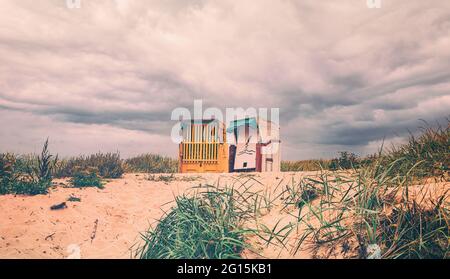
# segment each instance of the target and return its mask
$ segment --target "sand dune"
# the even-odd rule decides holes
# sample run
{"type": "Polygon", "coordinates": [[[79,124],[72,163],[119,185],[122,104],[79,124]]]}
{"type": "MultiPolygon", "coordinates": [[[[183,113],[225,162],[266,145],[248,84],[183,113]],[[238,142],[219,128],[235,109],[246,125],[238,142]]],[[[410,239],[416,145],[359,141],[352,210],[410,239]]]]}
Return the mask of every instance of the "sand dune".
{"type": "MultiPolygon", "coordinates": [[[[238,178],[242,181],[246,179],[245,175],[231,174],[175,175],[175,180],[167,183],[151,181],[146,174],[127,174],[121,179],[109,180],[103,189],[92,188],[80,189],[64,187],[68,184],[66,180],[55,180],[58,186],[54,187],[48,195],[43,195],[30,197],[9,195],[0,197],[0,258],[101,258],[130,258],[132,247],[140,242],[140,232],[144,231],[159,218],[163,215],[163,209],[169,209],[174,196],[189,192],[190,187],[202,184],[231,183],[236,182],[238,178]],[[59,210],[50,210],[52,206],[66,201],[67,208],[59,210]],[[80,198],[81,202],[73,202],[67,201],[70,196],[80,198]]],[[[313,173],[291,173],[255,174],[255,178],[262,183],[253,183],[261,189],[271,188],[283,181],[297,180],[306,175],[313,173]]],[[[260,250],[265,257],[293,257],[288,252],[270,247],[260,250]]],[[[269,225],[277,221],[283,214],[274,209],[270,214],[263,216],[261,220],[269,225]]],[[[301,258],[310,258],[312,253],[300,252],[294,257],[301,258]]],[[[256,257],[250,253],[246,257],[256,257]]]]}
{"type": "MultiPolygon", "coordinates": [[[[105,189],[88,188],[84,189],[76,189],[64,187],[67,181],[63,180],[55,180],[58,185],[47,195],[29,197],[23,196],[0,196],[0,258],[67,258],[72,251],[67,251],[69,246],[74,244],[80,247],[82,258],[131,258],[130,248],[141,240],[139,233],[144,231],[157,219],[163,215],[162,207],[168,209],[175,196],[200,183],[215,183],[233,180],[232,175],[224,174],[207,174],[200,177],[191,174],[191,179],[183,179],[190,175],[177,175],[177,180],[169,183],[149,181],[145,174],[125,174],[123,179],[111,180],[105,185],[105,189]],[[55,211],[50,210],[51,206],[67,201],[70,196],[78,197],[82,202],[66,202],[68,208],[55,211]]],[[[266,177],[267,181],[272,178],[266,177]]]]}

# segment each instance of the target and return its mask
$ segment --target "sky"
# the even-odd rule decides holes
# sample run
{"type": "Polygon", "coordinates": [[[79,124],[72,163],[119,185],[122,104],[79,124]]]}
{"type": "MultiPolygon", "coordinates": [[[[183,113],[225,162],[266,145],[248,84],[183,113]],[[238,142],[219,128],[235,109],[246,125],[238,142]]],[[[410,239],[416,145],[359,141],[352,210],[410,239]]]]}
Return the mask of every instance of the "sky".
{"type": "Polygon", "coordinates": [[[204,107],[233,108],[237,107],[279,108],[283,159],[287,160],[334,157],[338,151],[347,150],[363,155],[376,152],[383,141],[387,143],[401,143],[409,131],[423,124],[421,118],[432,124],[450,117],[450,0],[381,0],[381,8],[369,8],[366,0],[319,1],[315,0],[247,0],[243,1],[225,0],[216,1],[196,0],[81,0],[79,8],[69,8],[65,0],[0,0],[0,152],[30,153],[39,151],[46,138],[50,137],[50,149],[61,156],[120,151],[123,158],[143,153],[156,153],[176,157],[177,147],[170,139],[172,126],[171,113],[177,107],[193,108],[194,100],[203,100],[204,107]]]}

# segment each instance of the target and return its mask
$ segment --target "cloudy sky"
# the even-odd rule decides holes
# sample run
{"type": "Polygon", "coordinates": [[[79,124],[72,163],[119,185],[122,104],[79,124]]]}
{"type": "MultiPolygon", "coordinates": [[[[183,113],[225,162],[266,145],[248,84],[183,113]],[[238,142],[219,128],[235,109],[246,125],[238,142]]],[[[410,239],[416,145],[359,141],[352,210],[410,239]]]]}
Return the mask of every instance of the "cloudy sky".
{"type": "Polygon", "coordinates": [[[104,151],[120,151],[124,157],[150,152],[175,156],[177,148],[170,140],[170,131],[174,124],[170,119],[172,110],[177,107],[192,108],[195,99],[202,99],[205,106],[230,107],[279,107],[284,159],[302,159],[334,156],[338,150],[349,150],[362,154],[375,151],[384,137],[389,142],[401,141],[408,130],[420,125],[419,118],[435,123],[450,115],[450,0],[381,0],[381,9],[369,9],[365,0],[291,0],[217,1],[195,0],[82,0],[80,9],[68,9],[65,0],[0,0],[0,152],[37,152],[48,135],[53,151],[65,156],[104,151]]]}

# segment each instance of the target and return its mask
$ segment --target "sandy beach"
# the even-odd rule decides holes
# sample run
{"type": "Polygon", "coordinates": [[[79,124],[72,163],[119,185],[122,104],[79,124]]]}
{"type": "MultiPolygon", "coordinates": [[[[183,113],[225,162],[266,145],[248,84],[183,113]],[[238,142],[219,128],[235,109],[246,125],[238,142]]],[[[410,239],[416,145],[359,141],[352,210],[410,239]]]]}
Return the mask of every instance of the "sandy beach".
{"type": "MultiPolygon", "coordinates": [[[[104,189],[91,188],[77,189],[68,187],[68,181],[63,179],[54,181],[55,186],[48,195],[30,196],[0,196],[0,258],[41,258],[61,259],[69,257],[74,252],[72,247],[79,247],[81,258],[89,259],[102,258],[132,258],[132,249],[141,243],[140,233],[145,231],[170,208],[175,196],[190,192],[192,187],[205,184],[248,183],[260,190],[273,191],[277,184],[290,182],[315,173],[300,172],[296,173],[263,173],[247,175],[230,174],[176,175],[171,182],[151,181],[148,174],[127,174],[121,179],[107,180],[104,189]],[[66,202],[67,208],[51,211],[50,206],[66,202]],[[66,201],[71,197],[79,197],[80,201],[66,201]]],[[[248,258],[311,258],[315,254],[307,249],[292,255],[288,250],[272,245],[265,248],[257,238],[248,240],[259,249],[260,256],[249,252],[243,254],[248,258]]],[[[294,220],[293,216],[275,208],[260,218],[260,222],[265,224],[269,227],[274,226],[281,219],[281,225],[294,220]]],[[[438,183],[429,185],[430,192],[448,189],[448,184],[438,183]]],[[[344,256],[339,251],[329,257],[339,258],[344,256]]]]}
{"type": "MultiPolygon", "coordinates": [[[[230,174],[176,175],[176,180],[169,183],[150,181],[147,174],[126,174],[122,179],[108,180],[104,189],[90,188],[80,189],[68,188],[68,180],[55,180],[54,183],[58,185],[52,189],[48,195],[30,196],[16,196],[10,195],[0,196],[0,258],[52,258],[61,259],[69,256],[68,247],[73,244],[80,246],[82,258],[130,258],[132,254],[129,249],[140,242],[140,233],[145,231],[168,209],[175,196],[184,193],[193,186],[197,186],[201,183],[207,184],[225,183],[235,181],[235,177],[230,174]],[[67,208],[59,210],[51,210],[50,206],[66,202],[67,208]],[[70,196],[80,198],[81,202],[71,202],[67,201],[70,196]]],[[[273,185],[276,180],[294,176],[299,177],[305,174],[297,174],[282,173],[278,174],[257,174],[258,180],[265,185],[273,185]]]]}

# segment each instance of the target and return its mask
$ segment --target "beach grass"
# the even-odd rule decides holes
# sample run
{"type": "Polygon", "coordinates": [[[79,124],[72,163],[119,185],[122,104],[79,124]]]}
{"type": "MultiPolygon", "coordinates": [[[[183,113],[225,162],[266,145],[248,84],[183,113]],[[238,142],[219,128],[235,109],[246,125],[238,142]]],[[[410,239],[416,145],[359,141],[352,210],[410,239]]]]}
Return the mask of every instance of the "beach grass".
{"type": "Polygon", "coordinates": [[[150,173],[154,174],[156,173],[160,174],[162,173],[166,173],[170,174],[178,172],[178,160],[172,158],[154,154],[143,154],[138,156],[131,158],[125,160],[125,167],[127,172],[144,173],[150,173]]]}
{"type": "Polygon", "coordinates": [[[40,155],[34,156],[26,156],[20,157],[13,154],[0,154],[0,194],[38,195],[47,193],[52,184],[52,174],[59,157],[51,155],[48,147],[49,143],[47,138],[45,142],[40,155]]]}
{"type": "Polygon", "coordinates": [[[236,178],[244,189],[245,196],[233,186],[220,187],[216,185],[210,186],[195,194],[178,197],[175,201],[176,205],[152,228],[143,234],[144,245],[137,250],[136,256],[142,258],[240,258],[245,248],[256,252],[258,247],[250,247],[246,240],[250,237],[258,237],[264,246],[274,245],[287,249],[293,255],[304,249],[309,249],[313,257],[329,257],[332,251],[343,248],[339,256],[355,258],[383,258],[430,259],[449,258],[450,254],[450,206],[448,200],[449,191],[430,193],[428,185],[429,181],[448,183],[449,127],[436,126],[424,128],[419,136],[411,136],[405,144],[384,150],[363,161],[350,156],[349,164],[334,171],[325,170],[319,166],[319,174],[304,177],[299,181],[282,181],[270,190],[253,191],[247,182],[251,180],[258,182],[254,176],[236,178]],[[272,227],[256,222],[256,226],[250,228],[246,225],[248,220],[258,220],[263,210],[266,214],[275,208],[290,215],[296,212],[295,221],[282,226],[281,219],[272,227]],[[292,247],[287,244],[292,239],[296,241],[292,247]],[[318,251],[330,251],[324,254],[318,251]],[[353,253],[346,253],[353,248],[353,253]]]}
{"type": "Polygon", "coordinates": [[[135,256],[144,259],[233,259],[241,257],[241,253],[247,245],[243,239],[248,230],[242,229],[242,223],[248,215],[244,213],[250,209],[244,206],[245,201],[241,199],[242,195],[236,195],[234,188],[219,188],[210,185],[197,187],[194,194],[176,197],[175,206],[158,221],[155,228],[151,228],[141,235],[145,243],[136,250],[135,256]]]}

